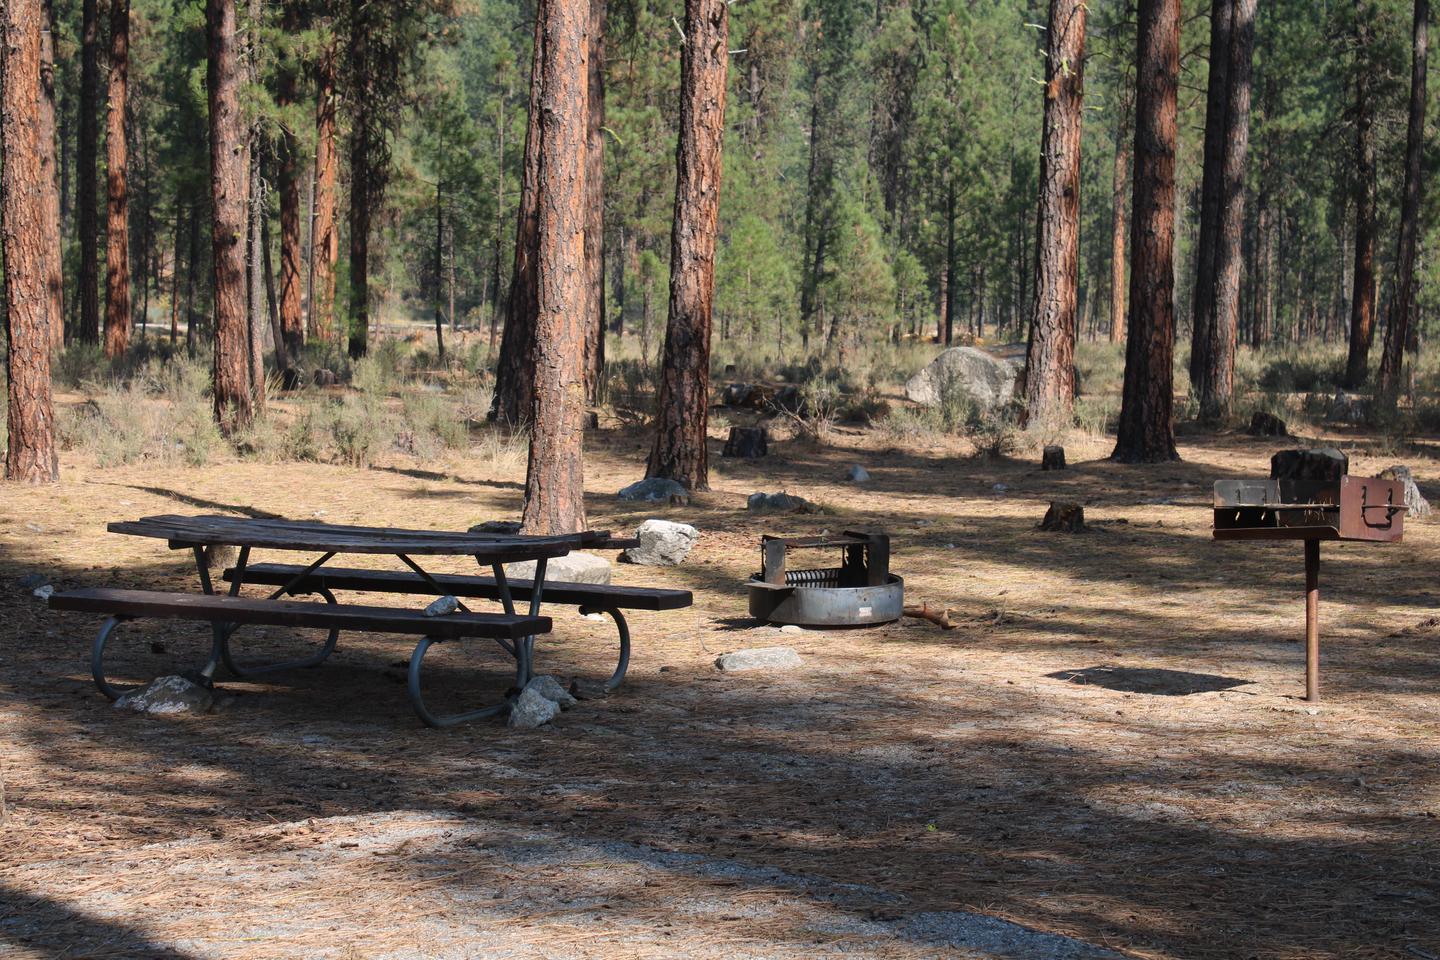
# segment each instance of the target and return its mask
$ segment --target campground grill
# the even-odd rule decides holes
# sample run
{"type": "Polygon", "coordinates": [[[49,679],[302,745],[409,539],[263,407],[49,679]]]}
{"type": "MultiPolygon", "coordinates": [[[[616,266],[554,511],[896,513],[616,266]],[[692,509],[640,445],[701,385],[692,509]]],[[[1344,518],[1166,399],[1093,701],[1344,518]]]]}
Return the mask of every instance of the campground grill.
{"type": "Polygon", "coordinates": [[[1306,602],[1306,701],[1319,700],[1319,549],[1321,540],[1378,543],[1400,542],[1406,506],[1401,482],[1353,477],[1343,474],[1349,463],[1336,451],[1285,451],[1272,458],[1272,477],[1268,480],[1221,480],[1215,482],[1213,535],[1215,540],[1299,540],[1304,542],[1306,602]]]}
{"type": "Polygon", "coordinates": [[[847,531],[839,536],[799,538],[761,537],[762,569],[748,582],[750,615],[773,623],[806,626],[857,626],[881,624],[899,619],[903,611],[903,579],[889,572],[889,535],[847,531]],[[791,550],[815,550],[829,548],[842,549],[840,567],[787,570],[787,556],[791,550]]]}

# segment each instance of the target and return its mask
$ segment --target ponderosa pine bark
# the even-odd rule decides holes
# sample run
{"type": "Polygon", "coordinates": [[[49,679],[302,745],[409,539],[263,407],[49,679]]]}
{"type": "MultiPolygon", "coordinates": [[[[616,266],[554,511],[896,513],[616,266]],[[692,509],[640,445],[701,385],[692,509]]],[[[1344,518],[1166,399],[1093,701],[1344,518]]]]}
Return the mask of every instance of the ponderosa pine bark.
{"type": "Polygon", "coordinates": [[[671,242],[669,311],[657,402],[656,435],[645,475],[673,479],[691,490],[708,490],[708,427],[710,344],[713,301],[714,261],[721,182],[726,80],[728,65],[728,6],[725,0],[686,0],[685,37],[681,57],[680,119],[676,159],[677,180],[671,242]]]}
{"type": "MultiPolygon", "coordinates": [[[[352,98],[351,107],[349,243],[350,316],[348,326],[348,354],[351,359],[360,359],[368,352],[369,316],[369,246],[372,208],[375,192],[372,187],[376,131],[376,122],[369,105],[352,98]]],[[[369,68],[370,18],[371,5],[362,0],[351,0],[351,45],[349,51],[351,70],[358,71],[363,81],[369,68]]]]}
{"type": "Polygon", "coordinates": [[[309,321],[311,338],[330,344],[335,338],[334,309],[339,243],[337,222],[338,165],[336,111],[336,54],[333,48],[327,47],[321,51],[315,65],[316,93],[316,127],[315,188],[312,239],[312,300],[309,321]]]}
{"type": "Polygon", "coordinates": [[[1424,127],[1426,102],[1429,0],[1415,0],[1412,36],[1412,75],[1408,122],[1405,174],[1397,255],[1397,274],[1379,372],[1377,395],[1383,409],[1390,411],[1395,409],[1400,384],[1404,353],[1408,347],[1416,294],[1415,266],[1419,221],[1423,192],[1424,127]]]}
{"type": "Polygon", "coordinates": [[[7,393],[7,439],[5,479],[29,483],[53,482],[58,476],[50,375],[51,325],[62,322],[50,293],[47,247],[60,247],[59,233],[47,233],[46,203],[53,186],[46,186],[42,122],[36,106],[41,97],[41,53],[44,12],[41,0],[7,0],[0,8],[0,40],[5,54],[0,57],[0,124],[0,245],[4,268],[7,393]]]}
{"type": "Polygon", "coordinates": [[[1361,387],[1367,379],[1369,353],[1373,339],[1376,314],[1377,285],[1375,269],[1376,223],[1376,160],[1373,125],[1372,33],[1370,21],[1371,9],[1368,0],[1355,0],[1354,38],[1356,47],[1355,94],[1355,169],[1354,173],[1355,237],[1352,302],[1349,345],[1346,370],[1343,385],[1350,390],[1361,387]]]}
{"type": "Polygon", "coordinates": [[[527,129],[523,155],[523,165],[512,274],[496,372],[496,385],[490,418],[498,422],[513,425],[526,423],[532,414],[537,292],[536,264],[538,228],[541,138],[540,119],[541,76],[547,0],[538,0],[527,129]]]}
{"type": "Polygon", "coordinates": [[[1026,366],[1026,415],[1031,425],[1068,425],[1073,410],[1078,268],[1083,80],[1087,7],[1085,0],[1051,0],[1048,19],[1038,213],[1035,293],[1026,366]]]}
{"type": "Polygon", "coordinates": [[[215,419],[227,436],[247,426],[254,417],[250,381],[246,286],[247,132],[237,99],[240,81],[235,0],[207,0],[206,13],[208,58],[207,87],[209,113],[214,312],[213,400],[215,419]]]}
{"type": "Polygon", "coordinates": [[[1197,271],[1194,295],[1190,379],[1202,421],[1217,422],[1229,417],[1233,395],[1235,353],[1238,336],[1244,217],[1244,177],[1248,148],[1251,76],[1256,0],[1213,0],[1210,66],[1197,271]]]}
{"type": "Polygon", "coordinates": [[[79,117],[76,198],[80,256],[80,268],[78,282],[79,308],[79,340],[92,344],[100,342],[97,183],[99,87],[99,25],[98,0],[82,0],[81,87],[78,107],[79,117]]]}
{"type": "Polygon", "coordinates": [[[1173,293],[1174,201],[1180,30],[1180,0],[1141,0],[1138,8],[1136,102],[1131,248],[1130,315],[1122,404],[1116,446],[1111,458],[1124,463],[1159,462],[1178,459],[1173,430],[1173,355],[1175,327],[1173,293]]]}
{"type": "MultiPolygon", "coordinates": [[[[278,149],[278,179],[280,207],[280,276],[279,309],[281,340],[276,346],[276,355],[284,372],[299,357],[304,344],[304,322],[302,314],[302,243],[299,163],[300,147],[294,131],[282,125],[278,149]]],[[[297,100],[297,79],[295,64],[288,60],[281,64],[277,76],[277,107],[286,112],[297,100]]],[[[292,37],[300,28],[297,0],[286,0],[282,13],[282,30],[292,37]]]]}
{"type": "Polygon", "coordinates": [[[537,308],[535,323],[533,406],[522,528],[526,534],[546,535],[575,533],[586,527],[583,493],[583,451],[585,392],[584,342],[587,329],[585,243],[588,112],[587,108],[589,0],[544,0],[540,25],[543,35],[539,75],[539,178],[536,256],[537,308]]]}
{"type": "Polygon", "coordinates": [[[1125,268],[1127,225],[1127,189],[1130,173],[1132,141],[1129,120],[1134,98],[1124,97],[1121,102],[1117,119],[1116,144],[1113,161],[1112,180],[1111,290],[1109,342],[1113,344],[1121,343],[1125,336],[1127,310],[1126,299],[1127,292],[1125,268]]]}
{"type": "Polygon", "coordinates": [[[105,354],[116,359],[127,351],[130,339],[131,305],[128,219],[128,153],[126,135],[126,118],[128,91],[129,0],[110,0],[110,28],[107,133],[107,226],[105,354]]]}
{"type": "Polygon", "coordinates": [[[588,97],[585,254],[586,266],[585,290],[588,299],[585,359],[587,402],[597,403],[605,361],[604,194],[604,133],[605,113],[604,92],[606,0],[589,0],[588,97]]]}
{"type": "MultiPolygon", "coordinates": [[[[43,205],[45,237],[62,238],[61,190],[56,151],[56,110],[54,44],[54,11],[51,0],[43,0],[42,9],[39,116],[41,181],[45,194],[43,205]]],[[[50,307],[52,344],[57,350],[64,344],[64,321],[63,243],[58,241],[46,246],[46,289],[51,301],[50,307]]]]}

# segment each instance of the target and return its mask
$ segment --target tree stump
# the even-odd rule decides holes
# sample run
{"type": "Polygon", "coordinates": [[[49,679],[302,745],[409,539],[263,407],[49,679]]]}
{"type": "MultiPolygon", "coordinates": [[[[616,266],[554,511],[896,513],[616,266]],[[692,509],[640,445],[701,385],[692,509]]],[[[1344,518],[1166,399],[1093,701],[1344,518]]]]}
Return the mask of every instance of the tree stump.
{"type": "Polygon", "coordinates": [[[1041,471],[1066,470],[1065,452],[1063,446],[1055,445],[1048,445],[1043,448],[1041,471]]]}
{"type": "Polygon", "coordinates": [[[1342,477],[1348,474],[1348,456],[1334,448],[1325,448],[1284,450],[1273,454],[1271,464],[1271,479],[1283,481],[1296,481],[1312,484],[1338,486],[1342,477]]]}
{"type": "Polygon", "coordinates": [[[1062,501],[1053,501],[1038,528],[1044,531],[1078,533],[1085,531],[1083,508],[1080,504],[1062,501]]]}
{"type": "Polygon", "coordinates": [[[768,452],[768,431],[762,427],[732,427],[721,456],[752,459],[765,456],[768,452]]]}
{"type": "Polygon", "coordinates": [[[1288,430],[1285,422],[1272,414],[1262,411],[1255,411],[1246,433],[1252,436],[1288,436],[1288,430]]]}

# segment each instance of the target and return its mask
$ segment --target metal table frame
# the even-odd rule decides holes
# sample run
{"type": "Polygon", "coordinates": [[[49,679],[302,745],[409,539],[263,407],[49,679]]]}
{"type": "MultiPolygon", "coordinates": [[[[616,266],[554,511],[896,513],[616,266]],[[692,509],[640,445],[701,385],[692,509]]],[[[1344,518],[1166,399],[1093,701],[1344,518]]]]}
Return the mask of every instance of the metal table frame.
{"type": "MultiPolygon", "coordinates": [[[[548,558],[566,555],[572,548],[609,537],[601,531],[554,537],[527,537],[523,535],[452,533],[215,516],[163,516],[109,524],[110,532],[168,540],[171,549],[191,549],[204,594],[216,594],[206,551],[217,546],[233,546],[240,550],[227,594],[238,597],[253,548],[321,553],[304,571],[268,595],[269,600],[315,592],[331,605],[338,602],[327,588],[295,589],[338,554],[353,553],[394,556],[416,574],[416,584],[441,597],[446,592],[412,555],[472,556],[482,569],[491,568],[505,614],[515,615],[515,605],[503,564],[535,560],[536,570],[528,614],[539,615],[548,558]]],[[[214,623],[211,650],[198,676],[210,682],[221,666],[238,678],[251,679],[282,670],[321,665],[335,649],[340,630],[331,629],[321,650],[310,657],[260,665],[238,664],[229,645],[240,624],[214,623]]],[[[427,636],[420,639],[409,661],[407,688],[416,712],[428,726],[449,726],[509,711],[509,699],[460,714],[437,715],[426,706],[421,688],[422,663],[428,650],[445,638],[427,636]]],[[[495,642],[516,662],[515,689],[523,689],[534,675],[534,635],[512,641],[495,638],[495,642]]],[[[103,665],[104,647],[119,624],[129,618],[109,617],[102,626],[92,648],[92,673],[100,689],[113,699],[120,692],[105,679],[103,665]]],[[[457,599],[459,610],[470,611],[457,599]]]]}

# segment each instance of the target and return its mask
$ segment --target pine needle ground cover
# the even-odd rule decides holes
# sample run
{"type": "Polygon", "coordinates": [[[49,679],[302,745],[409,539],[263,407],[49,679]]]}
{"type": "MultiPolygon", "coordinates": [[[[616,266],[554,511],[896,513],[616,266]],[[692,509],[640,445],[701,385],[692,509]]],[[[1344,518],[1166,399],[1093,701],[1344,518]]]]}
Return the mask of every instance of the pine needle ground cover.
{"type": "MultiPolygon", "coordinates": [[[[680,568],[617,567],[617,581],[694,590],[693,609],[633,617],[636,651],[627,685],[534,733],[484,723],[442,732],[422,730],[407,707],[393,643],[349,636],[327,666],[256,684],[224,684],[230,696],[213,715],[169,720],[120,714],[93,690],[86,671],[91,619],[51,614],[14,579],[39,570],[58,588],[90,584],[195,590],[189,557],[102,532],[108,519],[190,509],[451,528],[519,513],[524,459],[455,456],[436,467],[387,451],[364,469],[335,462],[263,463],[221,452],[200,466],[152,459],[103,468],[78,450],[65,453],[61,482],[49,490],[9,489],[0,510],[0,759],[6,814],[0,833],[0,941],[7,956],[207,957],[921,957],[1006,955],[995,942],[945,934],[954,918],[981,914],[1137,957],[1422,957],[1440,954],[1440,628],[1434,622],[1440,542],[1435,521],[1411,521],[1398,548],[1330,548],[1321,579],[1325,702],[1304,704],[1299,546],[1213,544],[1209,531],[1212,480],[1264,474],[1277,440],[1181,437],[1182,462],[1150,467],[1112,466],[1107,438],[1070,437],[1067,471],[1041,473],[1033,458],[977,458],[961,439],[895,445],[879,430],[836,426],[825,443],[781,441],[758,463],[716,462],[712,492],[683,507],[643,509],[612,494],[639,476],[649,436],[615,427],[590,434],[586,506],[594,526],[627,531],[651,515],[693,522],[704,535],[680,568]],[[873,630],[782,634],[746,620],[743,582],[757,566],[760,532],[801,535],[869,525],[890,530],[910,601],[950,608],[955,631],[912,620],[873,630]],[[796,647],[804,666],[778,676],[723,675],[712,666],[720,652],[781,643],[796,647]],[[744,510],[748,493],[779,488],[827,505],[826,513],[756,520],[744,510]],[[1034,529],[1052,498],[1083,502],[1089,533],[1061,536],[1034,529]],[[843,480],[851,463],[867,465],[869,484],[843,480]]],[[[201,631],[172,624],[137,624],[116,647],[115,675],[153,676],[191,666],[206,646],[201,631]]],[[[556,634],[541,647],[545,668],[563,676],[598,674],[614,643],[608,625],[557,613],[556,634]]],[[[1432,495],[1440,468],[1424,451],[1355,433],[1328,437],[1350,451],[1352,473],[1370,475],[1402,458],[1432,495]]],[[[455,650],[442,674],[456,691],[504,682],[502,660],[455,650]]],[[[244,647],[258,656],[316,640],[276,629],[244,647]]]]}

